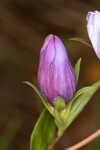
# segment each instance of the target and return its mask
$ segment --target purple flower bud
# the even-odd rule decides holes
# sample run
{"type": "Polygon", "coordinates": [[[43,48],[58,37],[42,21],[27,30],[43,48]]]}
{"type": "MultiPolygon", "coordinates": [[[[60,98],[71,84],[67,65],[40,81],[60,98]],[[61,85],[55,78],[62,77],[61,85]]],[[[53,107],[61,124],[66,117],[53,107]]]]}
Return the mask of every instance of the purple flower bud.
{"type": "Polygon", "coordinates": [[[94,49],[96,54],[99,59],[100,59],[100,12],[96,11],[92,12],[88,12],[87,19],[87,29],[89,37],[94,49]]]}
{"type": "Polygon", "coordinates": [[[76,88],[76,84],[75,75],[73,69],[69,60],[68,57],[66,50],[61,40],[56,36],[51,34],[52,35],[47,36],[43,45],[41,49],[40,56],[40,61],[38,73],[38,81],[39,87],[42,93],[53,106],[53,100],[59,96],[61,97],[65,100],[66,104],[72,97],[74,93],[76,88]]]}

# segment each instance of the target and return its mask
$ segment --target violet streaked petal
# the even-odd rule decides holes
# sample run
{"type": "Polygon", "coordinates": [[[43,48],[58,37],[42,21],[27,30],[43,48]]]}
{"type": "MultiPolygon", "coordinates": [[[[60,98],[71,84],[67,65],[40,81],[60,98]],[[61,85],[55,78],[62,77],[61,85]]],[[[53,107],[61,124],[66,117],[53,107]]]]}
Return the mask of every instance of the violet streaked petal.
{"type": "Polygon", "coordinates": [[[40,61],[38,73],[38,81],[39,87],[41,91],[43,94],[52,105],[54,104],[54,99],[58,97],[58,96],[62,97],[65,101],[67,103],[72,97],[76,89],[76,86],[75,75],[67,54],[66,49],[63,44],[62,42],[57,36],[53,35],[49,35],[46,39],[43,46],[41,50],[40,57],[40,61]]]}
{"type": "Polygon", "coordinates": [[[93,46],[95,52],[98,58],[100,59],[100,12],[99,11],[95,11],[93,12],[88,12],[87,19],[87,29],[90,40],[93,46]]]}

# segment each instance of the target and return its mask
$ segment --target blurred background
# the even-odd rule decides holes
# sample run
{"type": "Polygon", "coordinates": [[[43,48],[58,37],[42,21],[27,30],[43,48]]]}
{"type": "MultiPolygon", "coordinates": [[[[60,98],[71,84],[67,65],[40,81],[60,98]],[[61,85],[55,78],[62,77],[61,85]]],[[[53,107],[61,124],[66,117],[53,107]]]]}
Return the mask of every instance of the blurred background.
{"type": "MultiPolygon", "coordinates": [[[[82,57],[82,60],[80,76],[78,88],[94,83],[96,81],[100,80],[100,62],[97,58],[92,48],[90,48],[78,42],[72,41],[67,40],[73,37],[80,37],[88,40],[88,37],[86,27],[86,16],[88,11],[96,10],[100,10],[100,0],[53,0],[55,1],[47,0],[6,0],[1,0],[0,3],[0,150],[29,150],[29,145],[30,135],[35,124],[39,116],[41,111],[41,107],[40,100],[32,89],[22,83],[24,81],[32,81],[37,85],[37,73],[39,58],[40,49],[43,43],[45,36],[51,33],[58,35],[64,42],[66,47],[73,66],[76,62],[79,57],[82,57]]],[[[84,110],[77,119],[73,122],[57,145],[57,150],[62,150],[67,147],[78,142],[100,128],[100,89],[94,96],[84,110]]],[[[83,148],[80,149],[84,150],[98,150],[98,147],[100,147],[100,137],[94,141],[83,148]]]]}

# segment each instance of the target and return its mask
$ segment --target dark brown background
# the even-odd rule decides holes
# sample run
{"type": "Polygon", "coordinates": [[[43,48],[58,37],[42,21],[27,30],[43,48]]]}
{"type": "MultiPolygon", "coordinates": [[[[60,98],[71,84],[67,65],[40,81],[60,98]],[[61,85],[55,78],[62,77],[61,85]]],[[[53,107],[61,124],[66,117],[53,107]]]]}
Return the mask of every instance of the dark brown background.
{"type": "MultiPolygon", "coordinates": [[[[100,10],[100,0],[53,0],[55,1],[48,0],[0,0],[0,143],[0,150],[29,150],[29,143],[30,135],[32,131],[34,125],[41,111],[40,103],[40,99],[36,95],[29,87],[26,86],[21,82],[27,80],[36,82],[37,67],[39,62],[39,53],[44,39],[47,34],[51,33],[59,35],[63,39],[68,51],[72,64],[74,65],[78,58],[82,56],[82,61],[80,77],[78,88],[87,85],[91,84],[96,81],[100,79],[100,62],[95,55],[93,49],[86,46],[77,42],[72,42],[67,40],[68,38],[75,37],[82,37],[88,39],[86,28],[86,15],[88,11],[98,9],[96,10],[100,10]]],[[[97,94],[93,97],[91,101],[88,105],[72,125],[71,125],[57,145],[57,149],[62,150],[67,147],[81,140],[95,131],[100,127],[100,89],[97,94]]],[[[83,150],[98,150],[100,146],[100,137],[90,144],[81,149],[83,150]]]]}

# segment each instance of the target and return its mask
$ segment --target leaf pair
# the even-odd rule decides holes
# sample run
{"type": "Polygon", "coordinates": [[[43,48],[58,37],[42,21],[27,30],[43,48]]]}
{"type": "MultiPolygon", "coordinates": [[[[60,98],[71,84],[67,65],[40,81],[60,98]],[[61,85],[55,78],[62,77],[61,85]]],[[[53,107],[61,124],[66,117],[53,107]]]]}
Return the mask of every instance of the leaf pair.
{"type": "MultiPolygon", "coordinates": [[[[84,108],[86,105],[90,100],[93,95],[97,90],[100,86],[100,82],[97,82],[91,86],[88,86],[81,89],[77,91],[70,102],[66,105],[63,99],[60,97],[57,98],[54,103],[55,105],[55,107],[51,106],[51,104],[46,100],[45,99],[39,91],[33,84],[26,81],[24,83],[28,85],[33,88],[42,101],[46,109],[42,112],[39,119],[36,124],[32,133],[30,146],[30,150],[46,150],[46,149],[53,139],[55,135],[56,125],[58,128],[58,133],[60,137],[63,133],[70,125],[84,108]]],[[[79,59],[75,66],[75,70],[76,82],[78,82],[80,67],[81,59],[79,59]]]]}

